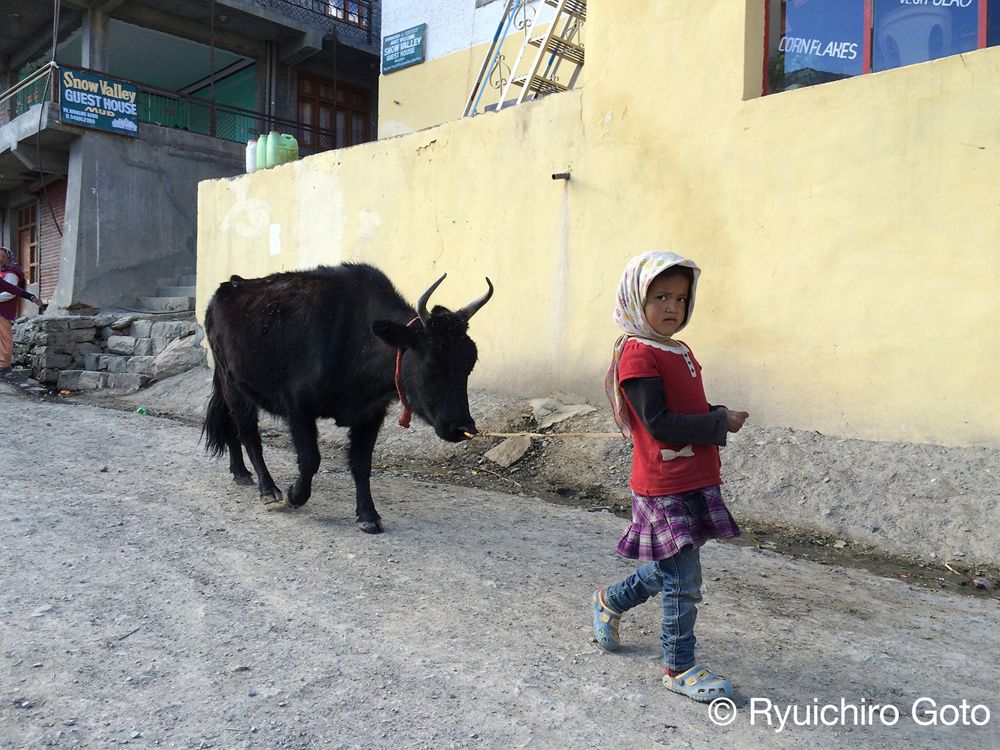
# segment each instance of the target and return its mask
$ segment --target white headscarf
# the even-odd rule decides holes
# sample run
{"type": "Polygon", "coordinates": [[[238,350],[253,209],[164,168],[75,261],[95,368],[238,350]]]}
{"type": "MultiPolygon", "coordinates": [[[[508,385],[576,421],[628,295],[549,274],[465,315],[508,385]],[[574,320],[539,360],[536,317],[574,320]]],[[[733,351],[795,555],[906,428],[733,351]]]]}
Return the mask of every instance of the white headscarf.
{"type": "Polygon", "coordinates": [[[671,267],[682,266],[692,269],[692,282],[687,302],[685,318],[676,331],[683,329],[691,319],[700,269],[694,261],[671,252],[661,251],[649,251],[630,260],[624,271],[619,284],[615,307],[612,317],[615,324],[625,332],[615,342],[612,361],[605,379],[606,392],[611,404],[614,418],[624,436],[628,437],[630,433],[627,410],[618,383],[619,361],[626,342],[632,338],[659,343],[670,343],[671,339],[656,332],[646,319],[644,312],[646,293],[649,286],[656,277],[671,267]]]}

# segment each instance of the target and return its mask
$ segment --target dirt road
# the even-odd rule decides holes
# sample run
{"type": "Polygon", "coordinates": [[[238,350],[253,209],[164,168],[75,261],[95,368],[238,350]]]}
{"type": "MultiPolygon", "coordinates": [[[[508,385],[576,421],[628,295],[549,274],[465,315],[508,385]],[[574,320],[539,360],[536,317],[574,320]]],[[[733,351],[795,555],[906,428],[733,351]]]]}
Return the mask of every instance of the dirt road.
{"type": "MultiPolygon", "coordinates": [[[[659,684],[658,608],[653,602],[625,617],[622,652],[606,656],[589,643],[589,595],[598,583],[624,575],[631,566],[611,553],[623,523],[614,516],[547,504],[535,498],[377,475],[372,484],[387,533],[368,537],[353,527],[353,487],[339,456],[326,456],[310,502],[302,511],[264,511],[252,490],[231,485],[223,463],[205,458],[192,425],[120,411],[28,399],[0,383],[0,421],[8,427],[0,524],[4,570],[0,599],[0,747],[435,748],[693,747],[900,748],[1000,746],[998,601],[928,592],[859,571],[790,560],[770,552],[714,542],[704,549],[705,601],[699,620],[700,660],[731,676],[737,688],[735,721],[724,727],[714,725],[705,707],[668,693],[659,684]]],[[[271,471],[284,487],[293,476],[294,460],[287,452],[267,450],[271,471]]]]}

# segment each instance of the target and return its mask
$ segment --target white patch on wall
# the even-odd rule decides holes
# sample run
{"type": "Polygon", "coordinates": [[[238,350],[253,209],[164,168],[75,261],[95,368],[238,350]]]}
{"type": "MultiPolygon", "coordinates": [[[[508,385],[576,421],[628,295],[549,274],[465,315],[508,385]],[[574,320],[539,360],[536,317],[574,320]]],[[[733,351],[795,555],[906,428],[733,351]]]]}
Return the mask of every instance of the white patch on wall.
{"type": "Polygon", "coordinates": [[[561,202],[558,215],[556,243],[556,253],[554,274],[555,284],[551,292],[550,353],[550,366],[553,372],[557,372],[566,363],[560,363],[557,353],[562,349],[565,338],[565,322],[569,316],[567,293],[570,287],[570,229],[571,225],[570,194],[567,188],[568,183],[564,182],[561,202]]]}
{"type": "Polygon", "coordinates": [[[250,239],[259,237],[270,223],[270,206],[265,200],[247,197],[250,182],[249,179],[237,179],[230,184],[231,191],[235,193],[235,199],[230,208],[226,211],[219,228],[223,232],[233,231],[242,238],[250,239]]]}
{"type": "Polygon", "coordinates": [[[312,157],[309,162],[300,162],[303,166],[296,188],[298,198],[296,263],[297,267],[313,267],[319,265],[335,265],[344,261],[346,229],[348,224],[344,193],[341,183],[341,167],[334,151],[312,157]],[[316,199],[317,194],[324,197],[318,206],[316,199]]]}
{"type": "MultiPolygon", "coordinates": [[[[443,2],[429,3],[425,0],[384,0],[382,11],[382,38],[421,24],[427,24],[425,44],[425,61],[445,56],[454,52],[489,42],[497,30],[506,3],[501,0],[476,8],[473,0],[447,0],[443,2]]],[[[527,14],[535,24],[544,23],[551,19],[555,10],[540,0],[526,0],[527,14]]],[[[512,22],[510,31],[517,33],[512,22]]]]}
{"type": "Polygon", "coordinates": [[[275,256],[281,253],[281,224],[271,224],[269,227],[269,240],[268,244],[270,256],[275,256]]]}
{"type": "Polygon", "coordinates": [[[365,260],[369,249],[372,245],[374,241],[379,235],[382,225],[381,215],[378,212],[370,210],[360,210],[358,218],[358,238],[357,255],[359,260],[365,260]]]}
{"type": "Polygon", "coordinates": [[[381,218],[379,212],[368,210],[362,210],[359,215],[359,234],[361,238],[368,239],[372,239],[376,235],[382,224],[381,218]]]}

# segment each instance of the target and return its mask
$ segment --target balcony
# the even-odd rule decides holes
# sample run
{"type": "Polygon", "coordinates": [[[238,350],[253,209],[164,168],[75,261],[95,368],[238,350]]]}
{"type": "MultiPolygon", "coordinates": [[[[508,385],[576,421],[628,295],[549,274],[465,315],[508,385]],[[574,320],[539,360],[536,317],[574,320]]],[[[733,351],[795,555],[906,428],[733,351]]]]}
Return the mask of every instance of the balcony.
{"type": "MultiPolygon", "coordinates": [[[[138,122],[183,130],[223,140],[243,143],[265,132],[276,130],[295,135],[301,144],[300,151],[303,155],[332,149],[335,145],[335,133],[298,122],[228,105],[214,103],[205,99],[136,83],[138,90],[138,122]]],[[[0,95],[0,126],[9,123],[38,103],[45,101],[58,105],[58,70],[69,67],[51,64],[40,69],[0,95]]]]}
{"type": "Polygon", "coordinates": [[[338,40],[347,43],[354,43],[366,46],[378,41],[379,26],[373,12],[373,0],[256,0],[259,6],[276,10],[289,17],[296,18],[301,21],[315,23],[318,17],[334,21],[330,29],[336,29],[338,40]]]}

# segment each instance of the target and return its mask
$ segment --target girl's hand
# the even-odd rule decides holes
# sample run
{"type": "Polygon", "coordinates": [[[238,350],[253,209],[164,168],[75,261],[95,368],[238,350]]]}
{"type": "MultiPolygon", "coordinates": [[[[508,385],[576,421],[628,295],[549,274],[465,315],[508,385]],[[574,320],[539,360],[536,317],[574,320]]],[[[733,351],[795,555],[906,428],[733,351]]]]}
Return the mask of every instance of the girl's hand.
{"type": "Polygon", "coordinates": [[[731,433],[738,432],[742,427],[744,423],[749,416],[748,412],[730,410],[727,407],[726,412],[726,417],[727,431],[731,433]]]}

